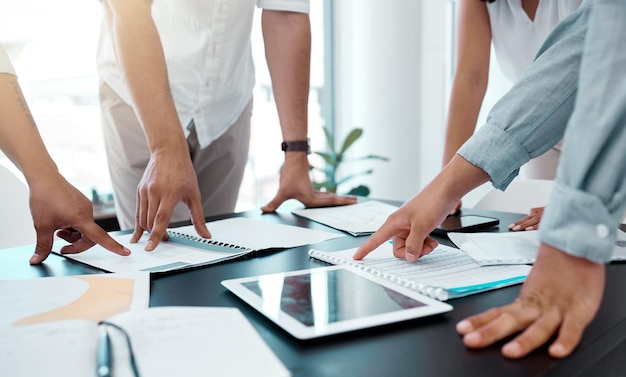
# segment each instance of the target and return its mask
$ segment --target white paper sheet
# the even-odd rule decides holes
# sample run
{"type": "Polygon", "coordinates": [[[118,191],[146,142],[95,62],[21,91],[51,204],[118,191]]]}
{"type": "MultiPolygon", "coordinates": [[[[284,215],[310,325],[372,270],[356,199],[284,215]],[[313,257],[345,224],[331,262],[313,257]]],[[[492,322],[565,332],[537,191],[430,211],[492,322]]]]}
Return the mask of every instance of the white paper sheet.
{"type": "MultiPolygon", "coordinates": [[[[141,376],[187,376],[206,375],[227,377],[232,376],[270,376],[275,377],[290,376],[289,372],[242,314],[236,308],[160,307],[126,313],[113,317],[110,321],[124,328],[130,337],[139,371],[141,376]]],[[[82,320],[67,320],[19,327],[0,327],[0,362],[4,376],[38,376],[61,375],[67,377],[81,377],[95,375],[98,337],[98,326],[93,322],[82,320]]],[[[121,332],[106,325],[112,341],[112,353],[113,375],[117,377],[132,376],[128,348],[121,332]]]]}
{"type": "MultiPolygon", "coordinates": [[[[447,233],[450,240],[460,249],[464,251],[478,263],[482,265],[515,264],[531,264],[535,261],[540,243],[538,237],[538,231],[524,231],[522,232],[516,232],[498,233],[490,232],[468,233],[447,233]]],[[[612,257],[612,261],[621,261],[626,260],[626,233],[621,230],[617,230],[617,239],[612,257]]]]}
{"type": "Polygon", "coordinates": [[[351,205],[332,207],[302,209],[294,210],[294,214],[345,232],[355,236],[372,234],[382,226],[390,214],[396,211],[398,207],[377,201],[373,200],[351,205]]]}

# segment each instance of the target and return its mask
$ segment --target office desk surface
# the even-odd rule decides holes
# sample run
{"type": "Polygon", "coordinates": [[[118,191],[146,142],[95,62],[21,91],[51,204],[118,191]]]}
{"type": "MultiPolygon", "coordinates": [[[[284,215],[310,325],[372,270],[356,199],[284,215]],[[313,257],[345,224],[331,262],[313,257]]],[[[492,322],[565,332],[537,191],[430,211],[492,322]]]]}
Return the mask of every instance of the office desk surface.
{"type": "MultiPolygon", "coordinates": [[[[572,356],[564,360],[556,360],[548,357],[544,348],[521,360],[515,361],[504,359],[499,352],[501,344],[483,350],[473,351],[465,348],[455,330],[455,324],[463,318],[495,306],[510,303],[519,291],[520,285],[448,301],[455,309],[443,315],[310,341],[298,341],[241,301],[220,285],[221,280],[255,275],[288,271],[326,265],[322,262],[307,257],[308,247],[299,247],[203,268],[152,277],[150,306],[222,306],[239,308],[294,376],[572,376],[626,376],[626,301],[622,292],[626,284],[626,264],[610,264],[607,270],[607,287],[601,309],[584,334],[580,345],[572,356]]],[[[0,250],[0,279],[12,279],[97,273],[101,271],[52,254],[42,266],[29,266],[28,260],[33,250],[31,246],[0,250]]],[[[262,215],[256,212],[241,214],[250,217],[262,216],[273,221],[327,230],[325,226],[285,213],[262,215]]],[[[366,238],[347,236],[317,244],[316,248],[335,250],[359,246],[366,238]]],[[[506,231],[508,225],[521,215],[483,211],[463,210],[464,213],[474,213],[497,217],[501,220],[498,231],[506,231]]],[[[437,238],[440,242],[452,245],[446,238],[437,238]]]]}

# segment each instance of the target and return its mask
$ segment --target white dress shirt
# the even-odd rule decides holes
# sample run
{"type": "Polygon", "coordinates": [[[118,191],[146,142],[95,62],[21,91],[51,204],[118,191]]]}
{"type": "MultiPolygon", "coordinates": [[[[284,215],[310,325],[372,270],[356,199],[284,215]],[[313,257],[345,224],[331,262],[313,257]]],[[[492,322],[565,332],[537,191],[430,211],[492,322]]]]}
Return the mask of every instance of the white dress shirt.
{"type": "Polygon", "coordinates": [[[530,19],[522,7],[521,0],[498,0],[487,4],[492,32],[492,40],[498,63],[503,73],[511,82],[515,83],[531,64],[544,40],[555,25],[568,16],[580,6],[582,0],[540,0],[536,12],[534,20],[530,19]]]}
{"type": "MultiPolygon", "coordinates": [[[[189,123],[193,118],[200,145],[206,146],[219,137],[237,118],[251,99],[255,79],[251,48],[251,34],[255,6],[266,9],[304,13],[309,13],[309,0],[153,0],[152,13],[163,46],[171,90],[182,126],[187,136],[189,123]]],[[[129,93],[124,84],[117,65],[105,22],[103,22],[97,56],[99,76],[128,103],[132,105],[129,93]]]]}
{"type": "Polygon", "coordinates": [[[14,75],[16,74],[9,57],[2,43],[0,43],[0,73],[9,73],[14,75]]]}

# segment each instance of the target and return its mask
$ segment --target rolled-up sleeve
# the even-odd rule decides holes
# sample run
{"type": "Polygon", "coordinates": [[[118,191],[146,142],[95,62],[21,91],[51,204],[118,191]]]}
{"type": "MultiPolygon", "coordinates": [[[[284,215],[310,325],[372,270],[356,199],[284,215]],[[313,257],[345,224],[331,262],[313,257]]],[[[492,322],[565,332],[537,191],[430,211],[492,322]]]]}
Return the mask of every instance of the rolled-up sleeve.
{"type": "Polygon", "coordinates": [[[286,11],[291,12],[304,13],[308,14],[310,11],[310,0],[257,0],[257,7],[267,10],[286,11]]]}
{"type": "Polygon", "coordinates": [[[597,0],[585,2],[581,8],[556,27],[542,47],[535,61],[515,86],[498,102],[490,113],[487,122],[457,153],[489,174],[495,188],[504,189],[517,174],[519,167],[531,158],[543,153],[564,136],[563,148],[554,187],[541,221],[539,236],[541,241],[573,255],[585,258],[598,263],[609,261],[615,244],[617,229],[626,209],[626,70],[626,44],[623,38],[626,33],[626,3],[622,0],[597,0]]]}
{"type": "Polygon", "coordinates": [[[583,7],[559,24],[548,37],[541,48],[534,62],[507,94],[502,97],[491,110],[484,125],[459,149],[458,154],[485,171],[490,176],[493,186],[503,191],[517,175],[521,166],[531,159],[544,153],[561,140],[576,100],[581,57],[587,27],[588,7],[583,7]]]}
{"type": "Polygon", "coordinates": [[[575,110],[565,133],[564,146],[555,185],[542,219],[539,233],[541,241],[572,254],[600,263],[609,261],[615,244],[617,227],[626,209],[626,46],[623,37],[626,33],[626,2],[618,0],[597,0],[592,7],[581,66],[579,92],[575,110]]]}

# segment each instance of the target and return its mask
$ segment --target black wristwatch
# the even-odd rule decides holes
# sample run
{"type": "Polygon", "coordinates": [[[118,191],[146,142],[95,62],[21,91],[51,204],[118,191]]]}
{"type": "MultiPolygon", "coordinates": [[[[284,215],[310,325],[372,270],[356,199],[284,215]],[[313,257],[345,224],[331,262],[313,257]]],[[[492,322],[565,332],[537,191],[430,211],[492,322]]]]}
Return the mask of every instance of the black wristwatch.
{"type": "Polygon", "coordinates": [[[306,152],[310,155],[311,151],[308,137],[306,140],[288,141],[283,141],[281,144],[281,150],[284,152],[306,152]]]}

